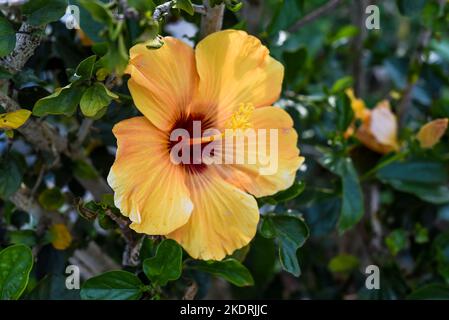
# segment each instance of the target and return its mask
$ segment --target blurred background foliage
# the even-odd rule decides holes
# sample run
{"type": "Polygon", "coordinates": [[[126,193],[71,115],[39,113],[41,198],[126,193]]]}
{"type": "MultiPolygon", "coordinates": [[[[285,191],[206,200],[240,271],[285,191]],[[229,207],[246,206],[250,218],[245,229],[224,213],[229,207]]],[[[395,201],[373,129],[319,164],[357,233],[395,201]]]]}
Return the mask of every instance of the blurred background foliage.
{"type": "MultiPolygon", "coordinates": [[[[104,182],[114,158],[116,143],[111,130],[116,122],[139,114],[130,97],[123,72],[128,60],[128,49],[137,42],[146,42],[151,51],[164,44],[159,35],[174,35],[193,45],[200,39],[202,1],[173,0],[166,13],[154,19],[157,6],[166,2],[153,0],[103,1],[69,0],[80,9],[80,29],[67,29],[67,14],[61,22],[68,2],[59,0],[37,0],[3,7],[0,17],[0,57],[14,55],[15,35],[24,22],[32,26],[28,32],[41,37],[41,43],[19,69],[10,68],[6,58],[0,59],[0,114],[21,108],[34,112],[26,125],[16,130],[4,127],[0,134],[0,249],[0,287],[4,299],[136,299],[197,298],[356,299],[449,299],[449,145],[446,130],[449,113],[449,5],[447,1],[427,0],[359,0],[264,0],[226,1],[222,28],[242,29],[258,37],[285,66],[284,90],[278,104],[291,114],[300,137],[299,145],[306,162],[297,173],[297,181],[291,188],[276,195],[258,200],[262,217],[258,232],[252,243],[221,262],[193,261],[174,241],[153,237],[141,237],[128,229],[128,222],[114,206],[110,192],[104,182]],[[66,290],[67,265],[78,265],[81,270],[82,290],[66,290]],[[368,265],[377,265],[380,270],[380,289],[368,290],[365,286],[368,265]],[[32,140],[43,132],[47,132],[48,148],[32,140]],[[367,29],[367,19],[376,19],[377,11],[379,28],[367,29]],[[372,12],[365,9],[370,5],[376,5],[372,12]]],[[[219,5],[224,1],[214,0],[209,5],[219,5]]]]}

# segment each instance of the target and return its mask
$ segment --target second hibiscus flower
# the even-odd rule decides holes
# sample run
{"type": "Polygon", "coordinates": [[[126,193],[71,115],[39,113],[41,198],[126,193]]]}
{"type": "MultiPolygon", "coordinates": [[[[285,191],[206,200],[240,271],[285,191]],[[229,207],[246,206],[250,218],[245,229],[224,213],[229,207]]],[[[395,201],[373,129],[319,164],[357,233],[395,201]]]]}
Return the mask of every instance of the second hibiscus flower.
{"type": "MultiPolygon", "coordinates": [[[[107,179],[115,194],[115,204],[132,222],[131,227],[137,232],[153,235],[162,235],[175,240],[194,258],[220,260],[237,249],[247,245],[255,235],[259,218],[258,206],[254,197],[271,195],[292,185],[297,171],[304,159],[298,155],[297,138],[291,117],[282,109],[270,106],[279,98],[283,77],[283,66],[271,57],[267,48],[256,38],[241,31],[227,30],[210,35],[198,44],[195,51],[181,41],[170,37],[164,38],[164,46],[157,50],[149,50],[141,43],[130,50],[130,61],[127,71],[131,76],[128,85],[136,106],[144,116],[132,118],[118,123],[113,130],[118,145],[116,160],[107,179]],[[271,175],[260,175],[261,161],[250,164],[206,164],[202,162],[189,164],[174,164],[170,155],[174,144],[169,135],[176,129],[183,129],[189,133],[193,131],[195,121],[201,123],[201,132],[213,128],[219,131],[243,129],[278,129],[277,170],[271,175]]],[[[198,145],[203,148],[214,140],[199,140],[191,139],[191,146],[198,145]]]]}

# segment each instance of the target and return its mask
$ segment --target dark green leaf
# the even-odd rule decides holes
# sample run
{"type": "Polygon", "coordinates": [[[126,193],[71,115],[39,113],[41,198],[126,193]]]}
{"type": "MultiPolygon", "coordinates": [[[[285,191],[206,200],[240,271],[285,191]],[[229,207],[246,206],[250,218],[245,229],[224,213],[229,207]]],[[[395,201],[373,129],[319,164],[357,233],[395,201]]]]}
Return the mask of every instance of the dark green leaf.
{"type": "Polygon", "coordinates": [[[81,99],[83,92],[83,88],[75,86],[73,87],[67,86],[57,90],[52,94],[48,96],[37,101],[33,109],[33,114],[37,116],[43,116],[48,114],[63,115],[69,116],[73,115],[81,99]]]}
{"type": "Polygon", "coordinates": [[[415,160],[401,162],[397,161],[390,164],[378,170],[377,175],[378,179],[387,181],[394,180],[399,180],[404,182],[436,184],[448,182],[448,174],[447,170],[443,164],[438,162],[423,161],[415,160]]]}
{"type": "Polygon", "coordinates": [[[61,275],[47,274],[43,279],[39,281],[29,294],[27,294],[25,298],[28,300],[80,300],[79,290],[68,290],[66,286],[66,276],[61,275]]]}
{"type": "Polygon", "coordinates": [[[88,80],[92,77],[96,59],[96,55],[93,55],[83,60],[78,66],[75,73],[76,77],[81,80],[88,80]]]}
{"type": "Polygon", "coordinates": [[[23,177],[23,173],[17,161],[12,157],[5,157],[4,159],[0,159],[0,198],[6,199],[19,189],[23,177]]]}
{"type": "Polygon", "coordinates": [[[3,57],[7,55],[14,49],[16,42],[15,30],[8,20],[4,17],[2,13],[0,11],[0,57],[3,57]]]}
{"type": "Polygon", "coordinates": [[[36,244],[37,240],[35,231],[31,230],[14,230],[8,232],[8,239],[11,244],[21,244],[30,247],[34,246],[36,244]]]}
{"type": "Polygon", "coordinates": [[[182,249],[175,241],[168,239],[160,243],[157,249],[154,257],[146,259],[143,264],[143,270],[147,277],[152,281],[163,286],[169,281],[178,279],[181,275],[182,271],[182,249]]]}
{"type": "Polygon", "coordinates": [[[412,300],[449,300],[449,286],[442,284],[437,283],[433,284],[430,284],[417,289],[410,294],[407,298],[407,299],[412,300]]]}
{"type": "Polygon", "coordinates": [[[107,7],[106,4],[101,2],[102,1],[94,0],[79,0],[79,2],[90,14],[95,21],[102,23],[106,25],[111,26],[111,25],[114,20],[114,18],[111,12],[107,7]]]}
{"type": "Polygon", "coordinates": [[[94,117],[102,110],[109,105],[113,98],[117,100],[118,96],[111,92],[100,82],[96,82],[93,86],[89,87],[84,93],[80,101],[80,107],[83,114],[88,117],[94,117]]]}
{"type": "Polygon", "coordinates": [[[363,197],[357,173],[353,165],[351,158],[340,157],[329,154],[320,159],[320,163],[327,168],[333,173],[340,176],[342,184],[342,205],[340,217],[338,223],[338,228],[340,232],[343,232],[355,225],[361,218],[364,212],[363,201],[363,197]]]}
{"type": "Polygon", "coordinates": [[[65,200],[64,194],[60,191],[60,189],[55,187],[55,188],[50,189],[46,189],[39,195],[38,200],[44,209],[51,211],[57,210],[58,209],[64,204],[65,200]]]}
{"type": "Polygon", "coordinates": [[[33,265],[33,256],[31,250],[27,247],[23,245],[14,245],[5,249],[0,252],[0,300],[17,300],[21,295],[26,287],[29,279],[29,275],[33,265]]]}
{"type": "Polygon", "coordinates": [[[299,276],[301,272],[296,253],[299,247],[302,247],[309,235],[309,231],[307,226],[301,218],[291,215],[287,215],[269,214],[271,215],[264,216],[261,231],[262,236],[269,238],[276,238],[279,248],[279,255],[281,263],[284,269],[296,276],[299,276]]]}
{"type": "MultiPolygon", "coordinates": [[[[337,99],[336,105],[337,121],[337,127],[340,132],[345,132],[349,126],[353,121],[354,117],[354,113],[349,99],[346,94],[342,93],[341,92],[337,99]]],[[[341,89],[337,89],[333,88],[332,90],[339,90],[341,89]]]]}
{"type": "Polygon", "coordinates": [[[143,290],[143,285],[139,278],[130,272],[122,271],[110,271],[95,277],[88,279],[81,288],[81,298],[84,300],[136,300],[141,297],[143,290]]]}
{"type": "Polygon", "coordinates": [[[176,0],[174,5],[173,8],[176,8],[182,10],[186,12],[190,15],[193,15],[194,13],[194,9],[191,0],[176,0]]]}
{"type": "Polygon", "coordinates": [[[299,196],[304,190],[305,188],[305,184],[303,181],[294,182],[292,186],[285,190],[279,192],[272,196],[269,196],[260,198],[260,201],[272,204],[275,204],[284,202],[292,200],[299,196]]]}
{"type": "Polygon", "coordinates": [[[32,25],[41,25],[49,23],[55,21],[59,20],[64,14],[68,4],[66,0],[35,0],[29,1],[23,5],[22,9],[22,13],[27,17],[27,22],[32,25]]]}
{"type": "Polygon", "coordinates": [[[438,235],[435,239],[432,245],[433,249],[433,253],[437,264],[437,269],[439,274],[449,283],[449,232],[445,232],[438,235]]]}
{"type": "Polygon", "coordinates": [[[254,281],[250,273],[245,266],[233,258],[229,258],[221,261],[196,261],[191,267],[195,269],[200,271],[209,273],[222,278],[226,280],[235,285],[240,287],[253,285],[254,281]]]}

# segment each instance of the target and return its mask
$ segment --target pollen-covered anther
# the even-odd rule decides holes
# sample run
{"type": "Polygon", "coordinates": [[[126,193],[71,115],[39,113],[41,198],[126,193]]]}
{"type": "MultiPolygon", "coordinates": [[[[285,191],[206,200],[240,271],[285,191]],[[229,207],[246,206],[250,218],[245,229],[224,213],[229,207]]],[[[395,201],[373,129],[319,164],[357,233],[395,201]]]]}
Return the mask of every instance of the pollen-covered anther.
{"type": "Polygon", "coordinates": [[[240,103],[239,106],[238,110],[233,113],[230,118],[227,124],[227,127],[233,129],[233,130],[244,129],[242,130],[252,128],[252,123],[250,122],[250,118],[255,108],[254,108],[253,104],[249,103],[240,103]]]}

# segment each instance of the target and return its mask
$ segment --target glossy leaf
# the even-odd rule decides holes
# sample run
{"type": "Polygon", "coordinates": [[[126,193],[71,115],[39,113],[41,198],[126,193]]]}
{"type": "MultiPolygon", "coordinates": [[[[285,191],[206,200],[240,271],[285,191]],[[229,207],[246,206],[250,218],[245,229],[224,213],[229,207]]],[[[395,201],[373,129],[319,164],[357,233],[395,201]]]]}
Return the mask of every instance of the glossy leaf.
{"type": "Polygon", "coordinates": [[[139,278],[130,272],[122,271],[110,271],[95,277],[88,279],[81,288],[81,298],[84,300],[136,300],[141,297],[143,290],[143,285],[139,278]]]}
{"type": "Polygon", "coordinates": [[[283,215],[271,214],[264,217],[261,229],[262,236],[269,238],[274,238],[277,240],[279,249],[279,257],[283,268],[294,275],[299,276],[301,272],[297,257],[297,251],[305,242],[309,235],[309,231],[307,226],[301,218],[289,215],[283,215]]]}
{"type": "Polygon", "coordinates": [[[22,294],[29,280],[29,275],[33,265],[33,256],[31,250],[27,247],[23,245],[14,245],[0,251],[0,300],[17,300],[22,294]]]}
{"type": "Polygon", "coordinates": [[[167,239],[160,243],[157,249],[154,257],[146,259],[143,263],[143,270],[147,277],[152,281],[162,286],[166,285],[168,281],[176,280],[181,276],[182,270],[182,248],[173,240],[167,239]]]}
{"type": "Polygon", "coordinates": [[[58,89],[52,94],[48,96],[37,101],[33,109],[33,114],[37,116],[42,116],[50,114],[59,115],[63,115],[70,116],[74,114],[83,94],[83,88],[75,86],[74,87],[66,86],[66,87],[58,89]]]}
{"type": "Polygon", "coordinates": [[[222,278],[239,287],[254,285],[254,281],[248,269],[235,259],[230,258],[220,261],[197,261],[191,266],[192,268],[200,271],[209,273],[222,278]]]}

